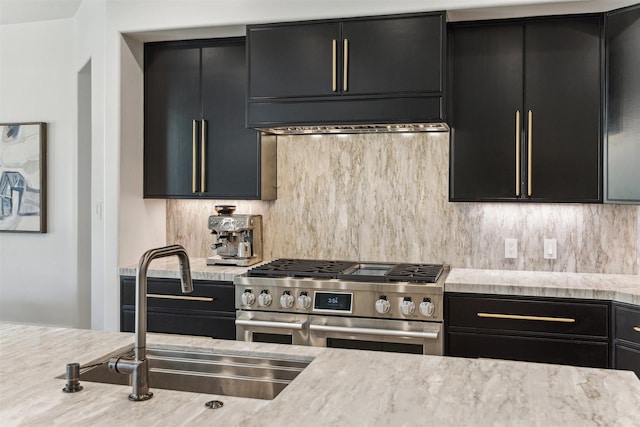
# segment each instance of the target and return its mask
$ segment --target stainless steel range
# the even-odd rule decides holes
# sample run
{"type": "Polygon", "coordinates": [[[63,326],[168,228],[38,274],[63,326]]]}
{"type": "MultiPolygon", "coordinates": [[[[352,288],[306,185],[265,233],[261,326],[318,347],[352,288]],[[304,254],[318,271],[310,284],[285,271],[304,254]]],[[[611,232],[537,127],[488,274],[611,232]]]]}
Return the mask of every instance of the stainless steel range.
{"type": "Polygon", "coordinates": [[[324,347],[347,348],[438,355],[443,354],[443,286],[448,270],[446,266],[433,264],[387,264],[292,259],[279,259],[250,269],[247,274],[235,278],[236,306],[236,335],[238,340],[283,343],[324,347]]]}

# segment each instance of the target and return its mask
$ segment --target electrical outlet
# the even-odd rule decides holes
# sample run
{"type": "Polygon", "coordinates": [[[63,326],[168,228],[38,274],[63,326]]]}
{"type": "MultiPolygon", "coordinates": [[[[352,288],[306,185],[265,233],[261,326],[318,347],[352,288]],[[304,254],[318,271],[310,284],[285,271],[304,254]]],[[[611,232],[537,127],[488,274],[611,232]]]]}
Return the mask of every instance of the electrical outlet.
{"type": "Polygon", "coordinates": [[[557,240],[555,239],[544,239],[544,259],[557,259],[557,240]]]}
{"type": "Polygon", "coordinates": [[[510,259],[516,259],[517,257],[517,239],[511,238],[506,238],[505,241],[505,258],[510,259]]]}

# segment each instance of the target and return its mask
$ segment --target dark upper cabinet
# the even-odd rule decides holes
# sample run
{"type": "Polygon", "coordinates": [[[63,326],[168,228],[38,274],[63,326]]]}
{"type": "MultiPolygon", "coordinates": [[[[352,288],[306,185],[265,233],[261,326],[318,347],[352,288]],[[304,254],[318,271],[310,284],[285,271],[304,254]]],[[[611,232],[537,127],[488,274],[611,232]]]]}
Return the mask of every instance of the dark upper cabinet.
{"type": "Polygon", "coordinates": [[[453,84],[451,108],[452,125],[451,138],[450,196],[452,200],[499,200],[514,199],[520,184],[519,172],[520,157],[517,153],[518,110],[522,114],[523,90],[523,53],[522,44],[524,28],[520,23],[486,26],[467,26],[455,28],[452,36],[454,49],[451,76],[453,84]]]}
{"type": "Polygon", "coordinates": [[[246,60],[244,37],[210,41],[155,43],[145,44],[144,196],[152,198],[207,198],[246,199],[275,198],[275,141],[261,139],[257,131],[245,128],[246,60]]]}
{"type": "Polygon", "coordinates": [[[603,77],[601,39],[602,17],[590,15],[555,18],[494,22],[489,24],[463,23],[452,25],[450,35],[450,124],[452,128],[450,166],[450,201],[465,201],[602,202],[601,140],[602,128],[601,98],[603,77]]]}
{"type": "Polygon", "coordinates": [[[605,203],[621,203],[640,204],[640,145],[637,138],[640,133],[640,54],[640,4],[630,7],[609,12],[606,17],[606,39],[607,93],[606,99],[607,121],[606,154],[605,203]]]}
{"type": "Polygon", "coordinates": [[[144,104],[144,196],[152,197],[190,196],[192,187],[193,156],[192,141],[196,138],[192,134],[192,121],[201,119],[200,62],[200,48],[166,45],[145,45],[144,104]]]}
{"type": "Polygon", "coordinates": [[[391,19],[345,21],[342,25],[342,56],[348,60],[343,65],[341,85],[343,95],[364,95],[442,92],[441,52],[442,48],[442,24],[440,15],[428,15],[391,19]]]}
{"type": "Polygon", "coordinates": [[[249,83],[249,96],[253,98],[279,98],[321,96],[333,95],[335,93],[332,82],[338,65],[332,62],[338,58],[337,45],[340,38],[340,23],[311,23],[293,25],[287,24],[250,27],[247,30],[250,44],[249,57],[251,73],[249,83]],[[336,45],[336,52],[333,54],[333,41],[336,45]]]}
{"type": "Polygon", "coordinates": [[[442,96],[444,83],[442,68],[444,53],[444,13],[428,13],[367,18],[256,25],[247,27],[249,74],[247,121],[248,126],[258,128],[275,125],[341,124],[419,122],[441,120],[443,116],[442,96]]]}

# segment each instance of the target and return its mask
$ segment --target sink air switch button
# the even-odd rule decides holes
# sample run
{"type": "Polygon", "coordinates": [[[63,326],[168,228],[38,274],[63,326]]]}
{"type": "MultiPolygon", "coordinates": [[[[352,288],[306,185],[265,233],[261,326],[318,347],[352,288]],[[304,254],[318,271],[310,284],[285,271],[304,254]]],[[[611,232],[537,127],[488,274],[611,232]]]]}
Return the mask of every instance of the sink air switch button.
{"type": "Polygon", "coordinates": [[[73,393],[81,391],[84,388],[80,385],[79,378],[80,372],[80,367],[79,363],[70,363],[66,365],[66,386],[62,390],[63,392],[68,393],[73,393]]]}

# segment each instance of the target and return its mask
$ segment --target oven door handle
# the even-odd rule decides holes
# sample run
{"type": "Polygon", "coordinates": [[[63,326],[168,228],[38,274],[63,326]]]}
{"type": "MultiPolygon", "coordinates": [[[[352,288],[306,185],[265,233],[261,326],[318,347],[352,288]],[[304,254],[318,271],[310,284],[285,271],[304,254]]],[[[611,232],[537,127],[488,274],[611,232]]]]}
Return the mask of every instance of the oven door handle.
{"type": "Polygon", "coordinates": [[[240,326],[259,327],[277,328],[282,329],[302,330],[306,325],[308,321],[296,322],[288,322],[266,321],[249,320],[241,319],[236,319],[235,324],[240,326]]]}
{"type": "Polygon", "coordinates": [[[402,337],[430,339],[438,339],[439,331],[421,332],[381,329],[335,326],[310,324],[309,328],[311,331],[330,332],[334,332],[350,334],[362,334],[383,336],[402,337]]]}

